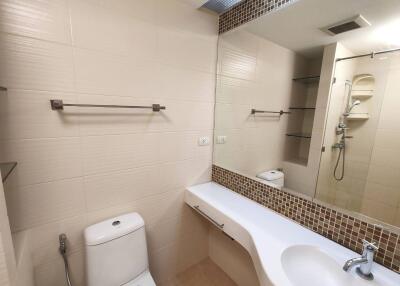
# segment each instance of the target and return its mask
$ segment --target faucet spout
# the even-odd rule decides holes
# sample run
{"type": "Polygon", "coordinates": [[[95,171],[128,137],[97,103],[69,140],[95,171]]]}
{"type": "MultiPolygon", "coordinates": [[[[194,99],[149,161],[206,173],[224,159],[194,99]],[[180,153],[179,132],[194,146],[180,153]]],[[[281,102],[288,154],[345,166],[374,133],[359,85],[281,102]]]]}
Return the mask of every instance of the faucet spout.
{"type": "Polygon", "coordinates": [[[343,270],[347,272],[348,271],[353,267],[357,265],[359,265],[359,267],[357,267],[356,272],[361,278],[368,280],[373,280],[374,278],[373,273],[372,275],[371,270],[373,262],[374,254],[378,249],[378,248],[375,243],[371,243],[365,240],[363,240],[363,252],[361,257],[354,258],[347,261],[346,262],[343,267],[343,270]]]}
{"type": "Polygon", "coordinates": [[[358,258],[354,258],[347,261],[346,262],[343,267],[343,270],[347,272],[348,271],[352,268],[357,265],[359,265],[363,264],[368,263],[368,259],[363,257],[356,257],[358,258]]]}

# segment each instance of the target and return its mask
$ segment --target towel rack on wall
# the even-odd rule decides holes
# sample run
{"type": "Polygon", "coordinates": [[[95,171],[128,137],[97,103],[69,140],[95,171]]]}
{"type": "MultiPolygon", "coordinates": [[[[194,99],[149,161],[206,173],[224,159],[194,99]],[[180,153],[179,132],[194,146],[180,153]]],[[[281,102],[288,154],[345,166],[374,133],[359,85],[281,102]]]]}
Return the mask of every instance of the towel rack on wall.
{"type": "Polygon", "coordinates": [[[65,106],[86,107],[90,107],[111,108],[123,108],[144,109],[152,109],[153,112],[158,112],[166,109],[166,107],[159,104],[153,104],[150,106],[138,106],[118,105],[107,105],[87,104],[67,104],[62,102],[64,101],[60,100],[57,100],[53,99],[51,100],[50,101],[52,110],[63,110],[65,106]]]}
{"type": "Polygon", "coordinates": [[[7,91],[8,89],[6,87],[0,86],[0,91],[7,91]]]}
{"type": "Polygon", "coordinates": [[[251,109],[251,114],[253,115],[257,113],[262,113],[277,114],[281,115],[286,114],[291,114],[291,112],[286,112],[282,110],[278,111],[269,111],[261,110],[251,109]]]}

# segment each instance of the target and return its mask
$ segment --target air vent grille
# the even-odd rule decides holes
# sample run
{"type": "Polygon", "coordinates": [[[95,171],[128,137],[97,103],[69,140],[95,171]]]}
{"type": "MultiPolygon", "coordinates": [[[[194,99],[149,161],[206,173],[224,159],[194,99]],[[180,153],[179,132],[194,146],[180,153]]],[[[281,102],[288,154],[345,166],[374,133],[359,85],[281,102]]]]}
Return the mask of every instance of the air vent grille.
{"type": "Polygon", "coordinates": [[[219,14],[220,14],[228,10],[243,0],[208,0],[203,6],[203,7],[213,11],[219,14]]]}
{"type": "Polygon", "coordinates": [[[354,30],[364,27],[370,26],[370,24],[363,16],[359,15],[357,16],[352,18],[329,26],[321,29],[323,31],[333,36],[336,35],[354,30]]]}
{"type": "Polygon", "coordinates": [[[348,22],[340,25],[329,28],[329,32],[330,31],[335,34],[339,34],[342,33],[356,29],[360,28],[361,26],[355,22],[353,20],[352,22],[348,22]]]}

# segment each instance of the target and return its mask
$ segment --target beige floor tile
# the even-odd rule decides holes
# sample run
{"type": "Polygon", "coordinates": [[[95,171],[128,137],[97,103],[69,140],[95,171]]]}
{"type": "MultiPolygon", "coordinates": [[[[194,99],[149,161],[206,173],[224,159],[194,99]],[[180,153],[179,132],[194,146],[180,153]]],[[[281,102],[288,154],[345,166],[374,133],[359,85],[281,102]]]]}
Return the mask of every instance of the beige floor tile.
{"type": "Polygon", "coordinates": [[[183,272],[179,274],[174,278],[160,285],[161,286],[237,286],[237,284],[213,262],[208,258],[191,267],[183,272]]]}

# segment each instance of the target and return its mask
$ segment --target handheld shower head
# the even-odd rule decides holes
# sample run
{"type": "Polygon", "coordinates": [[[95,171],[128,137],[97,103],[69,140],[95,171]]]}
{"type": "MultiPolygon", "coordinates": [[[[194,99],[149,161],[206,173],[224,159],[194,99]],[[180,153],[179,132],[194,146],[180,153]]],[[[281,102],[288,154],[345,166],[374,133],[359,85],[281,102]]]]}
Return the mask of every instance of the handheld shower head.
{"type": "Polygon", "coordinates": [[[66,248],[67,248],[66,244],[66,240],[67,240],[66,234],[63,233],[59,235],[59,250],[62,255],[66,253],[66,248]]]}
{"type": "Polygon", "coordinates": [[[349,116],[349,115],[354,107],[360,105],[361,103],[361,101],[359,100],[357,100],[353,102],[348,108],[345,114],[343,115],[345,116],[349,116]]]}

